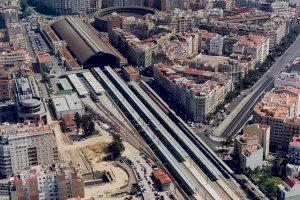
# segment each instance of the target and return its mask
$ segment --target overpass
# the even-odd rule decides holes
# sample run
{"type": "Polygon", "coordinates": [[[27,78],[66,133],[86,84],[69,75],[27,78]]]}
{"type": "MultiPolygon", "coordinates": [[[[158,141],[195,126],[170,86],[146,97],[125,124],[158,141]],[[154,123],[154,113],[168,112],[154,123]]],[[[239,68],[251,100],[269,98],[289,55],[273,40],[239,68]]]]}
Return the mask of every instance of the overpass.
{"type": "Polygon", "coordinates": [[[259,80],[252,88],[244,93],[245,97],[230,114],[216,129],[213,133],[214,136],[226,138],[227,137],[233,137],[237,135],[237,134],[247,122],[252,113],[252,110],[258,100],[263,93],[269,91],[273,86],[273,82],[280,72],[284,71],[287,65],[298,56],[299,56],[300,52],[299,45],[300,47],[300,36],[298,36],[294,43],[287,50],[282,56],[278,58],[272,67],[259,80]]]}

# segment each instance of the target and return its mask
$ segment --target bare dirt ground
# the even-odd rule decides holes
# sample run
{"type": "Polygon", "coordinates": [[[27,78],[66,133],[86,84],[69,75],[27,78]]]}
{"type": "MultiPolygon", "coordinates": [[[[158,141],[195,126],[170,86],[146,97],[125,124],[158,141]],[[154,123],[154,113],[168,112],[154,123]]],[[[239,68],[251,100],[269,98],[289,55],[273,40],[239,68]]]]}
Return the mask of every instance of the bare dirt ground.
{"type": "MultiPolygon", "coordinates": [[[[105,149],[112,140],[112,138],[109,133],[101,129],[101,135],[92,137],[87,139],[83,141],[78,141],[71,143],[67,138],[61,131],[58,123],[55,122],[51,125],[55,133],[59,154],[61,160],[67,162],[71,161],[76,164],[80,166],[82,175],[83,174],[91,172],[91,165],[94,171],[106,171],[110,172],[114,180],[110,183],[99,185],[85,187],[85,197],[93,197],[97,199],[107,199],[111,195],[117,192],[128,183],[128,176],[126,172],[122,169],[116,166],[115,166],[114,162],[107,162],[102,160],[105,155],[105,149]]],[[[130,151],[136,149],[127,143],[124,142],[125,149],[124,154],[130,154],[130,151]]],[[[126,197],[124,197],[109,198],[110,199],[123,199],[126,197]]]]}

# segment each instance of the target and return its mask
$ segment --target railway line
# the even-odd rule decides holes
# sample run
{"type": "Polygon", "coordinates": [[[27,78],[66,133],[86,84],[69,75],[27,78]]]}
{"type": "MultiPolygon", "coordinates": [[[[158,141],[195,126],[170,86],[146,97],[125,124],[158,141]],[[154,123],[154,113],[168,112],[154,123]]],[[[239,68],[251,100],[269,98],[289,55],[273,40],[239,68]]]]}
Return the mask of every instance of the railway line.
{"type": "MultiPolygon", "coordinates": [[[[148,157],[152,159],[155,163],[158,166],[162,169],[166,169],[165,170],[173,180],[175,185],[178,189],[180,193],[180,195],[183,195],[185,199],[188,198],[177,183],[176,182],[172,176],[167,171],[165,166],[161,163],[153,151],[149,146],[139,134],[135,127],[131,124],[125,116],[123,116],[126,121],[127,121],[131,128],[132,129],[130,129],[124,125],[124,122],[120,122],[122,121],[114,115],[108,108],[99,102],[96,105],[99,110],[108,117],[110,121],[114,124],[117,124],[117,128],[119,129],[118,134],[126,141],[132,145],[137,148],[142,152],[148,157]]],[[[115,103],[114,102],[105,92],[104,95],[108,98],[109,98],[111,103],[115,103]]],[[[116,104],[115,106],[119,111],[119,113],[122,113],[116,104]]]]}
{"type": "MultiPolygon", "coordinates": [[[[240,199],[245,198],[237,187],[237,184],[233,177],[234,177],[234,173],[206,144],[202,142],[197,139],[194,132],[181,118],[176,115],[174,111],[170,109],[168,105],[157,95],[155,91],[153,91],[151,87],[143,81],[141,81],[141,88],[137,83],[132,83],[133,87],[141,93],[141,95],[146,96],[142,93],[147,93],[152,100],[158,104],[152,108],[158,115],[163,115],[164,119],[169,117],[169,121],[167,118],[165,121],[172,124],[172,122],[180,127],[182,134],[186,134],[191,139],[193,144],[195,144],[197,149],[201,149],[204,153],[207,158],[216,166],[223,176],[218,176],[218,180],[213,184],[219,185],[220,188],[227,193],[228,191],[233,190],[234,194],[240,199]],[[160,106],[163,113],[156,112],[160,109],[156,106],[160,106]]],[[[150,101],[148,99],[145,103],[150,101]]],[[[177,129],[177,135],[179,133],[177,129]]],[[[233,196],[233,194],[230,195],[233,196]]]]}
{"type": "Polygon", "coordinates": [[[194,179],[190,173],[186,170],[184,168],[177,160],[174,156],[169,150],[160,140],[152,130],[145,122],[135,110],[127,100],[110,80],[98,67],[94,72],[96,72],[98,76],[102,83],[113,98],[122,109],[126,110],[129,119],[135,122],[135,126],[140,130],[140,134],[142,134],[144,138],[150,146],[156,150],[156,153],[164,163],[169,163],[167,166],[169,171],[170,170],[177,173],[176,174],[172,173],[176,176],[176,180],[180,180],[181,186],[187,189],[190,194],[194,194],[195,190],[197,186],[194,179]]]}
{"type": "MultiPolygon", "coordinates": [[[[207,153],[203,153],[201,149],[195,143],[182,128],[167,116],[164,112],[172,113],[167,106],[163,111],[157,104],[163,106],[164,102],[154,101],[135,83],[131,84],[131,88],[118,75],[111,67],[106,67],[103,71],[98,68],[91,69],[97,78],[106,89],[108,93],[121,109],[133,124],[150,147],[162,161],[175,179],[193,199],[245,199],[232,189],[227,182],[227,179],[222,178],[226,173],[221,171],[212,160],[207,158],[207,153]]],[[[120,123],[119,119],[114,119],[116,123],[120,123]]],[[[106,107],[101,109],[107,113],[106,107]]],[[[152,99],[155,95],[153,93],[152,99]]],[[[125,132],[129,130],[124,129],[125,132]]]]}

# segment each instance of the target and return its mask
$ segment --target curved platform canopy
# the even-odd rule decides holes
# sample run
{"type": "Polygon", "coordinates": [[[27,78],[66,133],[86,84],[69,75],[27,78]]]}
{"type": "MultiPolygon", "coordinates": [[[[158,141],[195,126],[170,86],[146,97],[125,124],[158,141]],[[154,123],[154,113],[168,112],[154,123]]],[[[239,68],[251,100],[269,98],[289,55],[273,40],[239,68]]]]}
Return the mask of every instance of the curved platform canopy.
{"type": "Polygon", "coordinates": [[[108,65],[113,67],[118,65],[119,61],[116,55],[113,51],[110,46],[103,41],[82,21],[78,18],[68,16],[64,19],[60,20],[56,22],[51,25],[52,28],[60,38],[60,39],[65,41],[69,50],[78,61],[82,65],[86,68],[97,67],[102,67],[108,65]]]}

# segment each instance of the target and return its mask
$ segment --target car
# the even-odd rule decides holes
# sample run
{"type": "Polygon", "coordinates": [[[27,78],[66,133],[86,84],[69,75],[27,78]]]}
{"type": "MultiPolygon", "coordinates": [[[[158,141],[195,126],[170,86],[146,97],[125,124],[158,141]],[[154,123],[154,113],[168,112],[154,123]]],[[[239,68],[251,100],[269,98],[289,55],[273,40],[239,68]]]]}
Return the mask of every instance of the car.
{"type": "Polygon", "coordinates": [[[137,192],[136,195],[136,197],[138,197],[142,196],[142,192],[137,192]]]}
{"type": "Polygon", "coordinates": [[[155,163],[153,166],[152,164],[152,168],[153,170],[158,169],[158,167],[155,163]]]}

